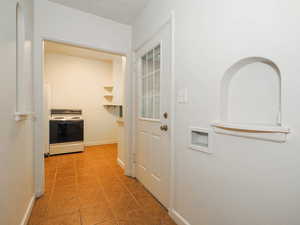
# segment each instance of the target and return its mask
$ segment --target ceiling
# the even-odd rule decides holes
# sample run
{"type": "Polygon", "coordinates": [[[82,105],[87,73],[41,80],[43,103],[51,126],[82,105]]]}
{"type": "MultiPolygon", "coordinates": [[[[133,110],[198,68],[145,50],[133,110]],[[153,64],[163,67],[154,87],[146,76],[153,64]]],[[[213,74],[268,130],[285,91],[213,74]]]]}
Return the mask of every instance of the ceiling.
{"type": "Polygon", "coordinates": [[[125,24],[132,24],[134,20],[139,13],[145,6],[149,0],[49,0],[56,3],[57,3],[83,11],[89,13],[94,14],[98,16],[106,18],[125,24]]]}
{"type": "Polygon", "coordinates": [[[56,53],[73,56],[92,59],[105,61],[110,62],[120,59],[121,56],[96,50],[69,45],[50,41],[45,41],[44,43],[44,47],[45,53],[56,53]]]}

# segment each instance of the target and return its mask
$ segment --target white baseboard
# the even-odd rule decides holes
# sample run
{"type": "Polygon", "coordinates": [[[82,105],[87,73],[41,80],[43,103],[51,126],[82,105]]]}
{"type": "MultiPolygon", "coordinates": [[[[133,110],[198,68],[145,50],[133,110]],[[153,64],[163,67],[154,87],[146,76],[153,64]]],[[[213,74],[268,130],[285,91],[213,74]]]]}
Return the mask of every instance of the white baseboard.
{"type": "Polygon", "coordinates": [[[23,218],[20,224],[21,225],[27,225],[29,221],[29,220],[32,210],[35,200],[35,196],[32,196],[32,198],[30,200],[25,213],[23,218]]]}
{"type": "Polygon", "coordinates": [[[170,209],[172,210],[169,210],[169,214],[172,219],[177,223],[175,224],[182,225],[192,225],[189,222],[176,211],[174,209],[170,209]]]}
{"type": "Polygon", "coordinates": [[[110,139],[106,140],[102,140],[96,141],[84,142],[84,145],[87,146],[103,145],[108,144],[114,144],[118,143],[118,140],[116,139],[110,139]]]}
{"type": "Polygon", "coordinates": [[[117,161],[118,165],[122,168],[125,169],[125,164],[122,160],[118,158],[117,161]]]}

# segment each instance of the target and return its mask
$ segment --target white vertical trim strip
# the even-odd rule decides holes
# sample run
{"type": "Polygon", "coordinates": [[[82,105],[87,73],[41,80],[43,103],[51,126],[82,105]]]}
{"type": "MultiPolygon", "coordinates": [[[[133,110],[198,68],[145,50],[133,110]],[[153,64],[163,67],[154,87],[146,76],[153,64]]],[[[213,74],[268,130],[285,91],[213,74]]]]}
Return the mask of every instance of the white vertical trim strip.
{"type": "Polygon", "coordinates": [[[170,101],[171,99],[170,128],[171,126],[170,135],[170,148],[171,152],[170,169],[170,196],[169,209],[173,210],[174,208],[175,196],[175,140],[174,136],[175,130],[175,13],[173,9],[171,12],[170,18],[171,26],[171,97],[170,101]]]}
{"type": "Polygon", "coordinates": [[[32,198],[30,200],[25,213],[20,224],[21,225],[27,225],[29,221],[29,220],[32,210],[33,207],[35,202],[35,196],[32,196],[32,198]]]}
{"type": "Polygon", "coordinates": [[[189,222],[176,211],[173,209],[174,210],[170,210],[169,213],[170,217],[179,225],[192,225],[189,222]]]}

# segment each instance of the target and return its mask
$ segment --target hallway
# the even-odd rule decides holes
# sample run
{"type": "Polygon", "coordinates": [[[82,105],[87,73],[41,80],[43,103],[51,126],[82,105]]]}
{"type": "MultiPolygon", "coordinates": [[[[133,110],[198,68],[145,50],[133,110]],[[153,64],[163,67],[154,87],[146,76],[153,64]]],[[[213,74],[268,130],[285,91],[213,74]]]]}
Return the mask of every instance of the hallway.
{"type": "Polygon", "coordinates": [[[167,214],[167,210],[158,203],[145,189],[137,180],[124,176],[124,172],[122,168],[117,165],[117,145],[103,145],[99,146],[87,147],[85,153],[79,153],[49,157],[45,159],[45,172],[46,180],[45,189],[46,191],[44,196],[36,200],[29,223],[29,225],[176,225],[167,214]]]}

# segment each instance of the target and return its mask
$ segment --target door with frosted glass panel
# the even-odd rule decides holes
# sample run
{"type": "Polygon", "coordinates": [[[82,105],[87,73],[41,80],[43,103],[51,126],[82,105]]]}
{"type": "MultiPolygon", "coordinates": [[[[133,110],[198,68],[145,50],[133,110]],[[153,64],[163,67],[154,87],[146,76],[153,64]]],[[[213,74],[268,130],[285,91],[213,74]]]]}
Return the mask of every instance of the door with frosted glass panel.
{"type": "Polygon", "coordinates": [[[169,196],[170,148],[169,140],[170,130],[170,116],[171,68],[171,29],[170,24],[168,24],[140,49],[136,53],[138,62],[137,75],[138,92],[136,100],[139,109],[136,118],[136,141],[136,173],[137,177],[148,190],[164,205],[168,208],[169,196]]]}

